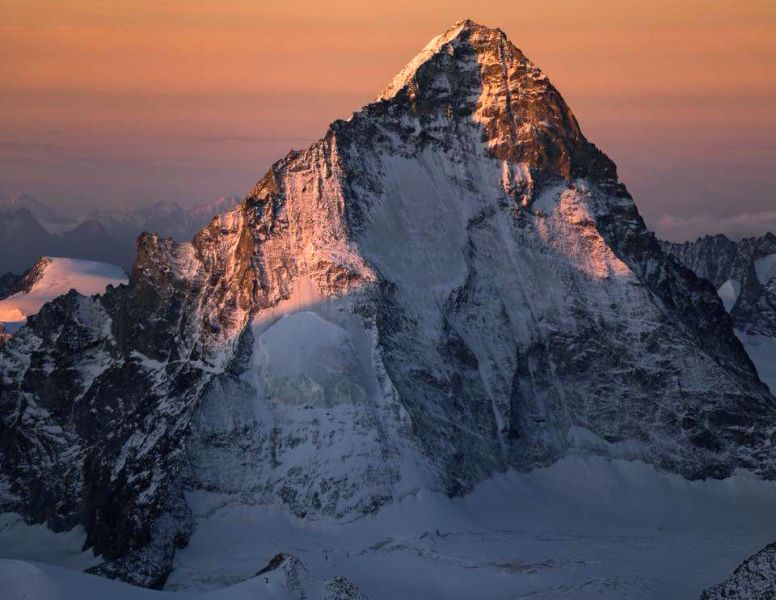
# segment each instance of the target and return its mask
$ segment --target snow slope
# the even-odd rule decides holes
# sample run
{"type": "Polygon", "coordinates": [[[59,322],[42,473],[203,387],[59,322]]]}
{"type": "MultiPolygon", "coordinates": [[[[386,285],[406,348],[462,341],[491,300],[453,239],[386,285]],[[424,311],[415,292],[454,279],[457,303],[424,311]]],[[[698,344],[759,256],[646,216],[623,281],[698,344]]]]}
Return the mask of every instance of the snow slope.
{"type": "Polygon", "coordinates": [[[172,594],[131,586],[127,584],[43,563],[39,563],[0,559],[0,582],[3,600],[104,600],[221,600],[360,600],[358,595],[331,595],[331,582],[303,581],[301,585],[294,585],[296,580],[285,576],[282,572],[272,572],[226,588],[206,593],[186,593],[172,594]]]}
{"type": "Polygon", "coordinates": [[[29,290],[23,290],[5,299],[0,302],[0,321],[10,330],[17,329],[26,322],[27,317],[37,313],[42,306],[56,297],[65,294],[73,288],[83,295],[103,294],[108,285],[118,285],[127,283],[127,277],[121,268],[115,265],[90,260],[63,258],[44,258],[37,264],[44,266],[29,290]]]}
{"type": "Polygon", "coordinates": [[[744,331],[736,331],[737,335],[743,344],[756,368],[759,376],[769,387],[772,394],[776,395],[776,338],[768,336],[746,334],[744,331]]]}
{"type": "Polygon", "coordinates": [[[726,311],[731,312],[740,294],[741,287],[740,282],[734,279],[728,279],[718,288],[717,292],[721,299],[726,310],[726,311]]]}
{"type": "Polygon", "coordinates": [[[761,284],[765,285],[776,276],[776,254],[771,254],[760,258],[755,261],[755,269],[757,277],[761,284]]]}
{"type": "Polygon", "coordinates": [[[662,473],[640,462],[572,457],[530,473],[507,472],[480,483],[470,495],[452,500],[426,490],[410,493],[373,516],[352,522],[296,519],[274,507],[247,506],[234,497],[197,492],[189,498],[198,523],[190,544],[179,553],[166,589],[211,589],[238,581],[274,552],[286,550],[299,556],[319,577],[341,574],[358,585],[371,600],[444,598],[448,600],[534,598],[577,600],[592,598],[684,599],[697,597],[704,588],[720,580],[744,557],[772,539],[776,528],[776,484],[738,476],[722,481],[689,482],[678,476],[662,473]]]}

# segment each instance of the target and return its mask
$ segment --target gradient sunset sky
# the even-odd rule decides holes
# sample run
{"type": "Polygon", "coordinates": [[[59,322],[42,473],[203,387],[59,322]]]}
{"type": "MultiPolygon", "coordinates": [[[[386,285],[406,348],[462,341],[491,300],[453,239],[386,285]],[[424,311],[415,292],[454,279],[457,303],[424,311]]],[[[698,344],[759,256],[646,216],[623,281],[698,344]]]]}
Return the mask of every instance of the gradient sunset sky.
{"type": "Polygon", "coordinates": [[[776,4],[775,0],[633,0],[517,0],[506,2],[393,0],[389,2],[237,0],[72,0],[68,1],[0,0],[0,193],[26,192],[51,205],[80,209],[173,200],[182,203],[207,201],[228,194],[242,195],[280,156],[321,136],[332,119],[345,118],[371,99],[428,40],[464,16],[501,29],[550,77],[574,111],[587,137],[613,158],[647,222],[661,236],[679,240],[720,231],[736,236],[776,230],[776,4]]]}

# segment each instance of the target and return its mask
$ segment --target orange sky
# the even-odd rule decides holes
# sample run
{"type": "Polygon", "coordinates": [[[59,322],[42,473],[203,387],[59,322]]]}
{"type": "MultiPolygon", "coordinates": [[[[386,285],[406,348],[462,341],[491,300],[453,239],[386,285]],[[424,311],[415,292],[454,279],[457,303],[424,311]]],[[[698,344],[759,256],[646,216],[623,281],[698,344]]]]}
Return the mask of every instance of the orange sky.
{"type": "Polygon", "coordinates": [[[50,204],[87,206],[167,200],[202,201],[230,193],[242,194],[283,153],[322,135],[331,119],[347,116],[369,100],[432,37],[463,16],[500,28],[550,77],[574,110],[587,136],[612,157],[650,225],[666,236],[682,237],[712,228],[738,234],[776,226],[776,187],[770,180],[776,166],[776,4],[775,0],[703,1],[526,0],[503,2],[393,0],[389,2],[350,1],[136,0],[0,1],[0,191],[25,191],[50,204]]]}

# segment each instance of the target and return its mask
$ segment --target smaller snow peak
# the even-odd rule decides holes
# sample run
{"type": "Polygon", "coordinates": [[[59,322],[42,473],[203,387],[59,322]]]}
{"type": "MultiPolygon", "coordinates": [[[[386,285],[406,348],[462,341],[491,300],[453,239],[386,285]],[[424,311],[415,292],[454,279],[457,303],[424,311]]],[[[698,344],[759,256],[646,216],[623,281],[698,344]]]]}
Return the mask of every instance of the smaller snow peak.
{"type": "Polygon", "coordinates": [[[27,317],[36,314],[44,304],[73,290],[85,296],[104,293],[109,285],[120,285],[127,282],[126,276],[120,267],[110,264],[95,261],[79,259],[43,257],[24,275],[14,294],[0,301],[0,322],[17,328],[26,321],[27,317]]]}

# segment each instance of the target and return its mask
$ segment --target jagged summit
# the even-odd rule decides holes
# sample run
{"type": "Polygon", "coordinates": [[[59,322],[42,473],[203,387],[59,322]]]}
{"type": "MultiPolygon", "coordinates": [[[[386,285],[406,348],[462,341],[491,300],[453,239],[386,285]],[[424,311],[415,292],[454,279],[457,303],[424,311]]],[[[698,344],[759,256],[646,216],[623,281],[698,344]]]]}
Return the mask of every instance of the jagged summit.
{"type": "Polygon", "coordinates": [[[522,52],[509,41],[503,30],[491,28],[477,23],[469,19],[464,19],[455,23],[443,33],[431,39],[428,44],[399,71],[389,84],[385,86],[378,96],[377,100],[384,100],[393,97],[404,87],[412,84],[419,69],[434,59],[440,53],[454,54],[455,50],[465,46],[478,55],[485,55],[499,50],[503,55],[516,58],[523,64],[536,70],[538,78],[547,78],[525,56],[522,52]]]}
{"type": "Polygon", "coordinates": [[[469,19],[464,19],[455,23],[443,33],[431,39],[427,45],[405,65],[381,91],[376,100],[383,100],[391,98],[400,90],[410,83],[418,69],[435,55],[443,51],[444,45],[453,43],[456,39],[464,36],[468,38],[472,30],[476,28],[496,32],[469,19]]]}
{"type": "Polygon", "coordinates": [[[616,167],[606,156],[585,139],[574,115],[550,80],[509,40],[504,32],[465,19],[456,23],[444,33],[431,40],[394,78],[377,98],[402,107],[420,119],[423,129],[438,129],[446,119],[467,122],[477,129],[488,155],[520,166],[527,176],[516,182],[516,188],[527,188],[526,198],[530,199],[535,180],[564,179],[591,175],[602,181],[616,182],[616,167]]]}

